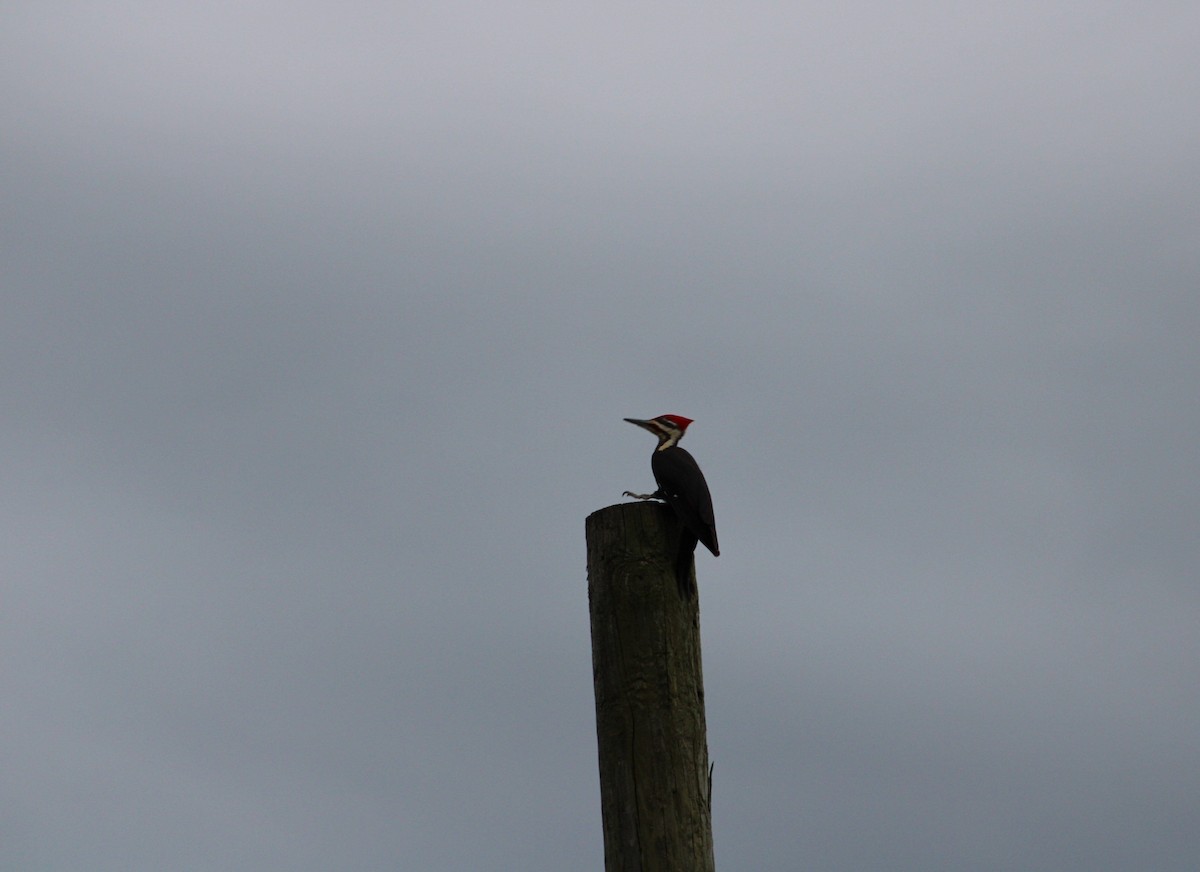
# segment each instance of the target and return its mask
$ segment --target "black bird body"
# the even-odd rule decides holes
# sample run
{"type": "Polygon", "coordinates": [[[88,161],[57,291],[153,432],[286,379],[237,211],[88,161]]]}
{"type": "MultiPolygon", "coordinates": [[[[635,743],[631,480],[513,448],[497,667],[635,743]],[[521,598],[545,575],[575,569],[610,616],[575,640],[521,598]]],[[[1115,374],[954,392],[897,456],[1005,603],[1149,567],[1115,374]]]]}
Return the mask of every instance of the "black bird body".
{"type": "Polygon", "coordinates": [[[653,453],[651,460],[651,469],[663,499],[672,507],[686,528],[715,556],[719,555],[719,550],[711,495],[702,472],[692,455],[682,447],[674,446],[653,453]]]}
{"type": "Polygon", "coordinates": [[[664,415],[654,419],[624,419],[654,433],[660,441],[651,457],[651,469],[659,489],[653,494],[624,493],[640,499],[661,499],[671,506],[681,523],[682,528],[675,566],[677,584],[681,595],[686,598],[694,593],[694,584],[691,574],[692,559],[697,542],[703,543],[714,556],[720,555],[711,496],[704,476],[692,455],[676,444],[692,420],[674,415],[664,415]]]}

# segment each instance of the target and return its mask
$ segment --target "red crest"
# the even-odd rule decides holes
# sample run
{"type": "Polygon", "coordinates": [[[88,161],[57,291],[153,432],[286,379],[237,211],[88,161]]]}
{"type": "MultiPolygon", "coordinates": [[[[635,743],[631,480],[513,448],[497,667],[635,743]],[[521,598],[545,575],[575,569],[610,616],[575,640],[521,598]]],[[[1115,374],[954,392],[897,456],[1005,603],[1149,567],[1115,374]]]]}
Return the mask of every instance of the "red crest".
{"type": "Polygon", "coordinates": [[[694,421],[686,417],[670,414],[659,416],[671,422],[682,431],[685,431],[690,424],[694,421]]]}

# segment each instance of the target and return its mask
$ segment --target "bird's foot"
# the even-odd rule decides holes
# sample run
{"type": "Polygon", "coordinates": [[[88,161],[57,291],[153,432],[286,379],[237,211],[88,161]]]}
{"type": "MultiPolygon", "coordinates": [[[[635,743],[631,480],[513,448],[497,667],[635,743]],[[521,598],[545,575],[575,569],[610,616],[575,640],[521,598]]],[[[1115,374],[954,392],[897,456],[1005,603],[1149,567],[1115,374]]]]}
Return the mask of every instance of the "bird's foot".
{"type": "Polygon", "coordinates": [[[658,493],[648,494],[639,494],[629,491],[624,491],[622,495],[632,497],[641,500],[647,500],[660,498],[658,493]]]}

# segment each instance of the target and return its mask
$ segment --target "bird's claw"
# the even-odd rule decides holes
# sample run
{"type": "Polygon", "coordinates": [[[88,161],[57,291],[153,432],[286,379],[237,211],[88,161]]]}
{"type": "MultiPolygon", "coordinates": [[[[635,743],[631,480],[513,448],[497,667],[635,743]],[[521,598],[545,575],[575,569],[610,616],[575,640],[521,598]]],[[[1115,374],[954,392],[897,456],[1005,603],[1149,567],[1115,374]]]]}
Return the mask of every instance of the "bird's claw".
{"type": "Polygon", "coordinates": [[[629,491],[624,491],[622,495],[632,497],[641,500],[648,500],[657,498],[657,494],[640,494],[629,491]]]}

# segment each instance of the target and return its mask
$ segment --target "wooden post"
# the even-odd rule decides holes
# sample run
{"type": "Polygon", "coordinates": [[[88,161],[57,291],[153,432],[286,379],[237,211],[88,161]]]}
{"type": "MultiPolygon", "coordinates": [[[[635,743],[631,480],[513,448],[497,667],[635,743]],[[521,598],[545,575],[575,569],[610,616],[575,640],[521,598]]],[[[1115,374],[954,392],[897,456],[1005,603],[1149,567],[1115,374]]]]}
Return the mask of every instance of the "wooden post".
{"type": "Polygon", "coordinates": [[[698,595],[685,601],[677,591],[673,562],[679,526],[672,511],[662,503],[621,503],[594,512],[586,520],[587,562],[601,795],[606,872],[715,872],[711,826],[711,772],[708,763],[699,624],[698,595]]]}

